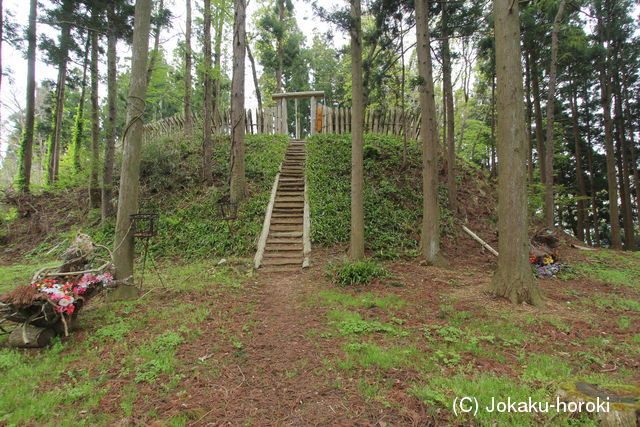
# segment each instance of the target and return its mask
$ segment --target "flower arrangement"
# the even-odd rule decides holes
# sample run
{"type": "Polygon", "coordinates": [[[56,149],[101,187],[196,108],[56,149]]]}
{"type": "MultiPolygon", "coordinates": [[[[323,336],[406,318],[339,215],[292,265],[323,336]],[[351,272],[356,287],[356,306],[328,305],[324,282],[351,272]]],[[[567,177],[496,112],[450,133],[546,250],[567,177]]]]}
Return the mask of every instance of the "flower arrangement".
{"type": "Polygon", "coordinates": [[[44,279],[34,282],[31,286],[35,288],[37,292],[45,296],[53,305],[55,310],[61,313],[65,313],[69,315],[73,314],[76,308],[77,300],[91,288],[101,284],[105,287],[113,285],[114,279],[110,273],[104,273],[97,275],[88,273],[83,275],[77,283],[71,280],[61,281],[57,279],[44,279]]]}

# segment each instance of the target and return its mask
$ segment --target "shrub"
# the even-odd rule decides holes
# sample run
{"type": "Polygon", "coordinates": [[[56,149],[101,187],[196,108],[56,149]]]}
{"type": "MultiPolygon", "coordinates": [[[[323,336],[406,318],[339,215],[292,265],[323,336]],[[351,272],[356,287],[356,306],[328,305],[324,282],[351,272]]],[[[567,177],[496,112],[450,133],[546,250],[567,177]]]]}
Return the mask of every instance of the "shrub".
{"type": "Polygon", "coordinates": [[[386,277],[387,274],[384,268],[373,260],[368,259],[366,260],[354,261],[346,260],[340,265],[331,267],[333,282],[342,286],[363,285],[369,284],[373,278],[381,278],[386,277]]]}

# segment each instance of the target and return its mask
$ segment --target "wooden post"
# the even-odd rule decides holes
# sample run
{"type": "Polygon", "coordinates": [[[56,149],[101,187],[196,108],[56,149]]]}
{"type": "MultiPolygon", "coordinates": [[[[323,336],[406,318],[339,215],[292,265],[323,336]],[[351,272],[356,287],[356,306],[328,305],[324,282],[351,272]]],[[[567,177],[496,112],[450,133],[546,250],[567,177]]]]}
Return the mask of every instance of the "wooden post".
{"type": "Polygon", "coordinates": [[[281,133],[287,135],[289,134],[288,129],[288,116],[287,103],[287,99],[283,97],[282,102],[282,118],[281,127],[282,125],[281,133]]]}
{"type": "Polygon", "coordinates": [[[315,122],[316,122],[317,106],[316,97],[312,96],[310,101],[311,109],[311,120],[310,118],[311,127],[310,134],[313,135],[316,133],[315,122]]]}
{"type": "Polygon", "coordinates": [[[296,139],[300,139],[300,123],[299,119],[298,102],[298,98],[294,98],[295,112],[295,137],[296,139]]]}

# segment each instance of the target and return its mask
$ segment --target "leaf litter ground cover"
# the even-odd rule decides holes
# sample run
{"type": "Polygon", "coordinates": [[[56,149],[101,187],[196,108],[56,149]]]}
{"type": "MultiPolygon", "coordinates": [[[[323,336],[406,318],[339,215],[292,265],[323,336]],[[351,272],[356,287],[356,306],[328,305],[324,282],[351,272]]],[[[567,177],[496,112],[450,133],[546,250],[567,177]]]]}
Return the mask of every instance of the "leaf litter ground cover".
{"type": "MultiPolygon", "coordinates": [[[[551,400],[562,382],[573,378],[601,384],[632,384],[640,382],[640,289],[605,275],[612,265],[640,268],[639,258],[600,250],[596,253],[565,252],[571,264],[580,266],[567,277],[538,280],[548,301],[542,310],[494,299],[485,291],[490,279],[483,257],[463,259],[450,256],[451,270],[424,266],[411,257],[384,264],[389,275],[359,289],[337,287],[328,275],[328,264],[341,261],[341,251],[317,250],[311,268],[297,276],[253,275],[245,260],[233,260],[226,266],[216,266],[215,261],[161,265],[166,288],[150,278],[146,297],[114,307],[99,299],[88,305],[73,340],[57,341],[51,348],[35,351],[0,348],[0,370],[3,376],[0,403],[0,420],[9,423],[172,423],[356,424],[493,423],[519,425],[528,422],[568,423],[568,416],[480,413],[477,418],[454,416],[450,406],[456,396],[473,395],[484,403],[495,398],[551,400]],[[608,281],[592,279],[594,268],[608,281]],[[591,267],[589,279],[579,269],[591,267]]],[[[595,422],[583,415],[578,422],[589,424],[595,422]]]]}

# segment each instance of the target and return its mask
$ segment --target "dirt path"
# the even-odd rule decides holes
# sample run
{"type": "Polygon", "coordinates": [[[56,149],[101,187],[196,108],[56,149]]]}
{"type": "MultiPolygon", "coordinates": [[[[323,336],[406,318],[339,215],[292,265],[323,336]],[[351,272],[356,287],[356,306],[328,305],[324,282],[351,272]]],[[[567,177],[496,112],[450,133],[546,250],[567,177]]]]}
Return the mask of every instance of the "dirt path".
{"type": "Polygon", "coordinates": [[[317,332],[326,329],[326,309],[310,303],[309,299],[321,283],[322,272],[319,266],[299,273],[271,273],[258,276],[257,290],[249,304],[255,307],[255,312],[240,313],[243,319],[238,324],[257,322],[241,351],[236,352],[235,362],[226,364],[218,382],[192,391],[192,398],[210,409],[195,425],[212,423],[216,424],[289,425],[376,425],[380,422],[401,421],[395,410],[386,409],[375,402],[367,402],[357,390],[357,384],[334,369],[326,362],[339,356],[343,350],[323,343],[317,332]]]}

